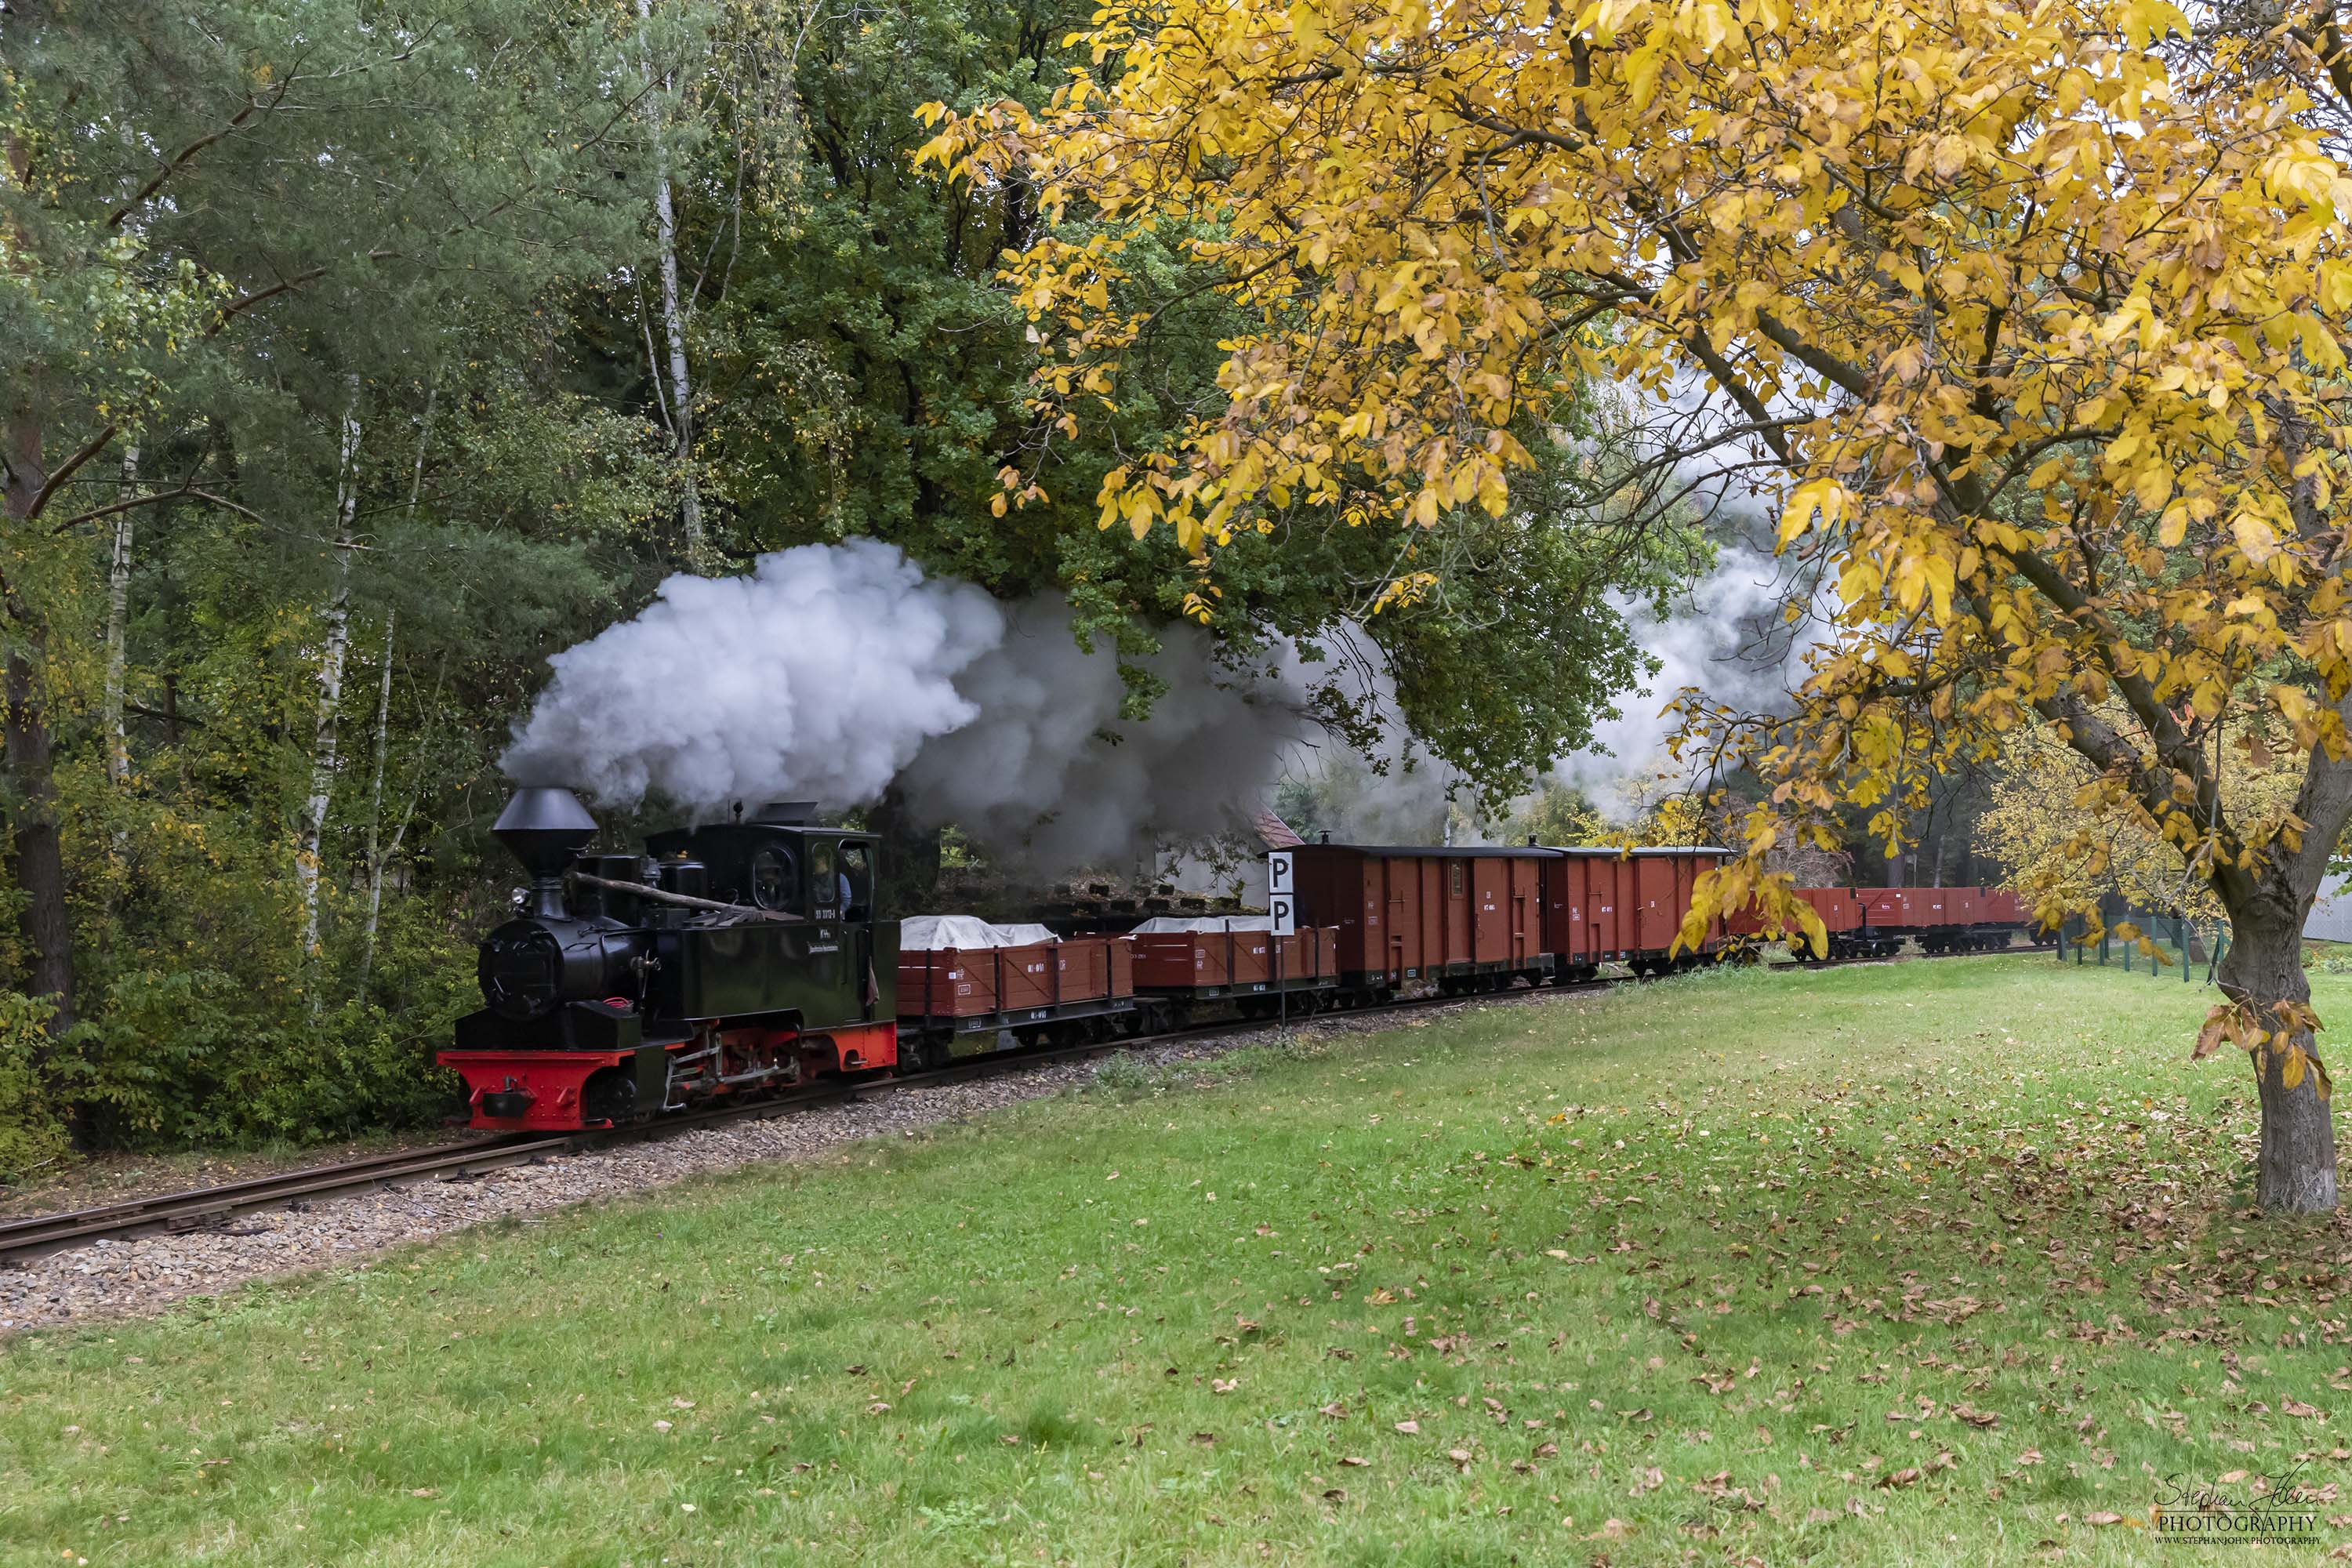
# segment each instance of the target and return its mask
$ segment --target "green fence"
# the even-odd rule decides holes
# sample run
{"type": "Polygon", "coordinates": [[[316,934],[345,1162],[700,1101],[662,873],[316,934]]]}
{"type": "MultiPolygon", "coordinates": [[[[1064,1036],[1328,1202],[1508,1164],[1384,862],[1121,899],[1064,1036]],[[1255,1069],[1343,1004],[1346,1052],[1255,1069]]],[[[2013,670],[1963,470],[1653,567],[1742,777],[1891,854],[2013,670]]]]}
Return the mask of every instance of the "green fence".
{"type": "Polygon", "coordinates": [[[2179,978],[2183,984],[2210,983],[2229,940],[2225,923],[2139,911],[2127,911],[2107,918],[2105,931],[2095,940],[2084,940],[2080,920],[2071,921],[2058,932],[2056,952],[2060,963],[2118,964],[2128,973],[2145,969],[2151,978],[2179,978]],[[2116,924],[2131,923],[2156,946],[2162,961],[2149,958],[2137,941],[2125,941],[2115,934],[2116,924]]]}

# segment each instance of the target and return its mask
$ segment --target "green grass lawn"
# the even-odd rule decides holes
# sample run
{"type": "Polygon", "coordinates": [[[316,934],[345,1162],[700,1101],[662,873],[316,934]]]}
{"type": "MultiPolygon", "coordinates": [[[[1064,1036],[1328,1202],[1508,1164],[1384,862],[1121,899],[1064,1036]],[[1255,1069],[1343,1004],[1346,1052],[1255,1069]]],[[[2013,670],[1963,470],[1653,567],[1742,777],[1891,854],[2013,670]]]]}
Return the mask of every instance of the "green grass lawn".
{"type": "MultiPolygon", "coordinates": [[[[2204,988],[2012,956],[1802,973],[1738,972],[1415,1019],[1385,1033],[1254,1050],[1181,1082],[1110,1069],[1098,1088],[954,1129],[399,1254],[367,1271],[248,1290],[140,1325],[24,1336],[0,1346],[0,1559],[28,1563],[448,1564],[1074,1563],[2011,1563],[2040,1553],[2179,1563],[2144,1526],[2164,1476],[2253,1485],[2307,1459],[2298,1483],[2333,1491],[2352,1423],[2345,1227],[2253,1220],[2242,1209],[2253,1111],[2243,1060],[2187,1061],[2204,988]]],[[[2352,1014],[2352,977],[2317,976],[2323,1015],[2352,1014]]]]}

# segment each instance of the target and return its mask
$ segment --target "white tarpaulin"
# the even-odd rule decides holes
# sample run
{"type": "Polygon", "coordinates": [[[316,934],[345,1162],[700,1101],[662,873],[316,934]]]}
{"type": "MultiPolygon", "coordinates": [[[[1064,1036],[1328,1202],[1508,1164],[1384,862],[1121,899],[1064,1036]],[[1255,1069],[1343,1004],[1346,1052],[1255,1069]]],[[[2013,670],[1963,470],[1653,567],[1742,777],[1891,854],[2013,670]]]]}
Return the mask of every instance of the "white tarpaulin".
{"type": "Polygon", "coordinates": [[[1132,934],[1178,932],[1268,931],[1271,927],[1271,917],[1266,914],[1221,917],[1157,917],[1144,921],[1132,929],[1132,934]]]}
{"type": "Polygon", "coordinates": [[[1060,938],[1043,924],[995,924],[972,916],[938,915],[908,918],[901,922],[900,949],[908,952],[1003,948],[1059,942],[1060,938]]]}

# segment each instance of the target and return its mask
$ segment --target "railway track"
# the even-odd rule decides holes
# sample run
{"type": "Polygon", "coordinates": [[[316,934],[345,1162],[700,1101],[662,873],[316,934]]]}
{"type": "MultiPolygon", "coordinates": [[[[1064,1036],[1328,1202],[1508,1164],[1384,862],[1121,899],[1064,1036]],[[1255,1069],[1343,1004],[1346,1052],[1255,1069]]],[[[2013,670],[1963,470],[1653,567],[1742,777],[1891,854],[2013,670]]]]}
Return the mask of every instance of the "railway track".
{"type": "MultiPolygon", "coordinates": [[[[811,1087],[770,1099],[698,1110],[641,1126],[567,1132],[504,1134],[436,1149],[405,1151],[83,1209],[0,1222],[0,1267],[101,1241],[218,1228],[243,1215],[378,1188],[431,1180],[456,1181],[562,1153],[667,1137],[706,1127],[784,1116],[909,1089],[937,1087],[1150,1046],[1276,1027],[1275,1021],[1234,1019],[1187,1026],[1128,1038],[979,1056],[929,1071],[811,1087]]],[[[1411,997],[1380,1006],[1349,1009],[1349,1016],[1547,996],[1637,983],[1631,975],[1604,977],[1541,990],[1411,997]]],[[[1802,967],[1812,970],[1906,960],[1862,957],[1814,962],[1802,967]]],[[[2011,953],[2049,952],[2046,945],[2004,950],[2011,953]]],[[[1917,959],[1996,956],[1977,954],[1917,955],[1917,959]]]]}

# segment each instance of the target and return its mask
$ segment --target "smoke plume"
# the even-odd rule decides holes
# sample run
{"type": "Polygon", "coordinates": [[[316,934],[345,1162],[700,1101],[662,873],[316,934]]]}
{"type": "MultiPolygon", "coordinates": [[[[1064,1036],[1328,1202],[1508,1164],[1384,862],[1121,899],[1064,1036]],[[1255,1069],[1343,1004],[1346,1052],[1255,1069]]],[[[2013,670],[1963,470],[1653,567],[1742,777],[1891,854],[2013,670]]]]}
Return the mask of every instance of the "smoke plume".
{"type": "Polygon", "coordinates": [[[928,577],[892,546],[856,541],[772,553],[745,578],[672,577],[641,615],[553,658],[555,673],[502,763],[513,779],[586,789],[604,805],[630,806],[652,792],[699,814],[717,815],[731,802],[803,796],[836,809],[875,801],[896,778],[914,816],[932,825],[956,823],[1001,858],[1043,873],[1134,858],[1158,839],[1209,837],[1234,826],[1234,807],[1257,801],[1277,773],[1282,753],[1311,727],[1287,681],[1237,677],[1219,665],[1208,637],[1189,626],[1168,629],[1160,652],[1142,661],[1168,688],[1143,722],[1119,717],[1126,689],[1113,651],[1076,647],[1066,605],[1042,595],[1007,612],[973,585],[928,577]]]}
{"type": "Polygon", "coordinates": [[[954,821],[998,854],[1048,871],[1081,865],[1108,865],[1148,848],[1151,840],[1211,837],[1235,825],[1234,809],[1258,801],[1276,775],[1284,749],[1308,727],[1293,691],[1222,668],[1207,636],[1188,626],[1167,629],[1160,651],[1141,662],[1166,688],[1142,722],[1119,718],[1125,689],[1115,655],[1105,646],[1082,654],[1073,643],[1067,606],[1041,596],[1016,610],[1000,644],[975,662],[957,683],[978,713],[973,722],[925,742],[902,778],[906,795],[917,816],[934,822],[954,821]]]}

